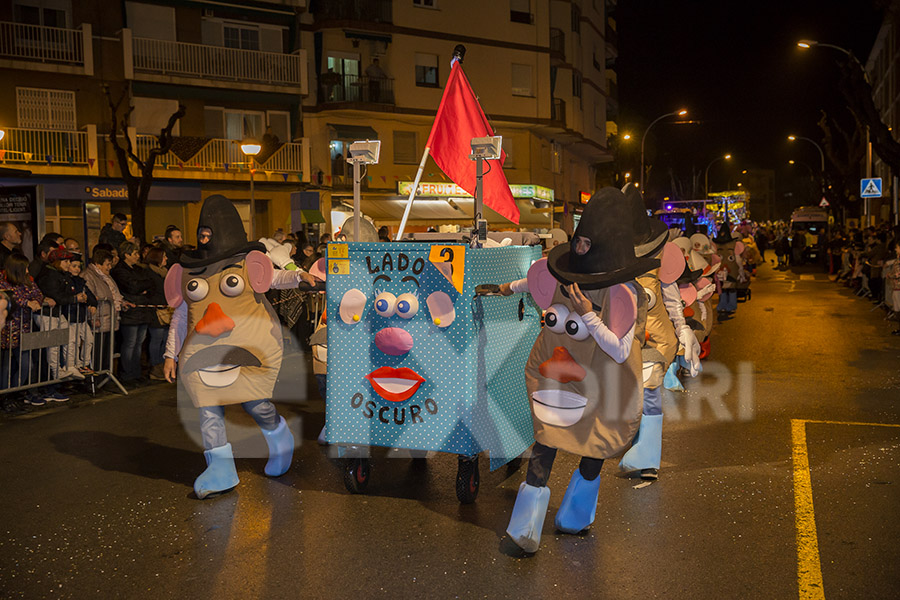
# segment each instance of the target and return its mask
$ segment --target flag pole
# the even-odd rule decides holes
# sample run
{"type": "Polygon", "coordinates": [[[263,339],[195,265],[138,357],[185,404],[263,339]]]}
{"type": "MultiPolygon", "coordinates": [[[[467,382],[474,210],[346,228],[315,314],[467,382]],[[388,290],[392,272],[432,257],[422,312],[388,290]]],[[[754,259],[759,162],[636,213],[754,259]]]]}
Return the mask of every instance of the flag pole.
{"type": "Polygon", "coordinates": [[[414,200],[418,185],[420,181],[430,150],[429,146],[425,146],[423,154],[408,199],[395,241],[400,241],[402,237],[414,200]]]}

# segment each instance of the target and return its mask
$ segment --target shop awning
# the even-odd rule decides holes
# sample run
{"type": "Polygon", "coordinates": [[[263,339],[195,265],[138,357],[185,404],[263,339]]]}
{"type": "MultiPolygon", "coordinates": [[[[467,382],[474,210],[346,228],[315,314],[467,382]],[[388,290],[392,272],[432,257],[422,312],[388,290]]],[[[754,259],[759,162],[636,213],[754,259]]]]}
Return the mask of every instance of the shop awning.
{"type": "Polygon", "coordinates": [[[336,139],[349,140],[374,140],[378,139],[378,134],[372,127],[356,125],[340,124],[327,123],[328,127],[332,128],[335,132],[336,139]]]}
{"type": "Polygon", "coordinates": [[[301,210],[300,213],[301,218],[301,222],[305,224],[324,223],[326,222],[323,216],[320,211],[316,210],[301,210]]]}

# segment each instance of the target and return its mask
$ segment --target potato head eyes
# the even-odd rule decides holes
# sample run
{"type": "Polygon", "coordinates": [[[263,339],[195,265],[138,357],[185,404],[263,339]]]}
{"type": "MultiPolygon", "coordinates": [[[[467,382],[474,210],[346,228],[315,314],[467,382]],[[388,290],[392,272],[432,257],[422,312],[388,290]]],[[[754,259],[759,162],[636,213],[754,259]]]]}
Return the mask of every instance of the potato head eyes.
{"type": "Polygon", "coordinates": [[[554,333],[561,334],[565,333],[565,324],[566,320],[569,315],[569,311],[567,307],[561,304],[553,304],[547,311],[544,316],[544,321],[549,330],[554,333]]]}
{"type": "Polygon", "coordinates": [[[241,294],[245,288],[245,281],[241,276],[234,274],[230,274],[223,277],[220,282],[220,291],[226,296],[231,297],[235,297],[241,294]]]}
{"type": "Polygon", "coordinates": [[[397,299],[396,310],[396,314],[402,318],[406,319],[410,319],[417,314],[419,306],[418,298],[414,294],[408,293],[403,293],[397,299]]]}
{"type": "Polygon", "coordinates": [[[374,307],[377,314],[383,317],[388,318],[396,315],[405,319],[410,319],[417,314],[419,307],[418,299],[414,294],[408,293],[401,294],[398,298],[389,292],[381,292],[376,297],[374,303],[374,307]]]}
{"type": "Polygon", "coordinates": [[[195,302],[202,300],[208,295],[209,288],[207,281],[201,278],[194,278],[189,281],[185,287],[185,294],[190,300],[195,302]]]}
{"type": "Polygon", "coordinates": [[[581,341],[587,338],[589,334],[588,330],[583,321],[580,315],[572,311],[569,315],[565,323],[565,329],[567,334],[575,341],[581,341]]]}
{"type": "Polygon", "coordinates": [[[377,314],[383,317],[390,317],[394,314],[397,304],[397,298],[391,292],[381,292],[376,296],[374,304],[375,310],[377,314]]]}

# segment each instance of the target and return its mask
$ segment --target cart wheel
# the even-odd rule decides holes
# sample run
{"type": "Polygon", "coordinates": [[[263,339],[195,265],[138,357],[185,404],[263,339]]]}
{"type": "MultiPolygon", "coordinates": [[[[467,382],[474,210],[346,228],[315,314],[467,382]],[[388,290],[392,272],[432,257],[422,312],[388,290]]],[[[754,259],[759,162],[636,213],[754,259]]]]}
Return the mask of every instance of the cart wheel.
{"type": "Polygon", "coordinates": [[[369,459],[365,458],[355,458],[347,460],[344,470],[343,477],[344,483],[348,491],[355,494],[363,493],[368,484],[370,477],[370,470],[369,459]]]}
{"type": "Polygon", "coordinates": [[[458,469],[456,481],[456,494],[460,503],[465,504],[470,504],[474,502],[478,494],[480,482],[480,478],[478,464],[478,457],[477,455],[472,459],[460,456],[458,460],[458,469]]]}
{"type": "Polygon", "coordinates": [[[747,292],[747,300],[750,300],[752,295],[752,293],[750,289],[748,289],[747,292]]]}

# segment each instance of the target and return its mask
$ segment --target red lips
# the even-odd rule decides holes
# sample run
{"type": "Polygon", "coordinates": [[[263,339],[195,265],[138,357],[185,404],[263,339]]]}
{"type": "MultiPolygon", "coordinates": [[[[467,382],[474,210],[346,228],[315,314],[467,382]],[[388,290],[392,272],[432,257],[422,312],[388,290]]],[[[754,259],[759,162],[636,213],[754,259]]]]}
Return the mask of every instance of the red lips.
{"type": "Polygon", "coordinates": [[[385,366],[377,369],[364,377],[370,382],[376,393],[386,400],[393,402],[402,402],[413,396],[425,379],[410,368],[394,368],[385,366]]]}

